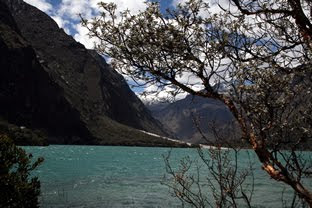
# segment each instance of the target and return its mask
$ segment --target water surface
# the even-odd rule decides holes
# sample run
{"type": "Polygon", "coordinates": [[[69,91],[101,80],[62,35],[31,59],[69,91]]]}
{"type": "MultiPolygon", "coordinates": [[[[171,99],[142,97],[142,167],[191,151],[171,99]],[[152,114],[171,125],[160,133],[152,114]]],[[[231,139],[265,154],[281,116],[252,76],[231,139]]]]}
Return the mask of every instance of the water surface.
{"type": "MultiPolygon", "coordinates": [[[[41,206],[45,208],[62,208],[73,207],[78,208],[125,207],[182,207],[178,199],[173,197],[167,186],[161,184],[166,171],[163,156],[168,154],[171,148],[128,147],[96,146],[77,146],[51,145],[47,147],[23,147],[27,152],[31,152],[35,156],[41,156],[45,158],[44,163],[37,169],[35,173],[40,179],[42,188],[41,201],[41,206]]],[[[292,195],[291,189],[285,189],[284,185],[269,178],[260,167],[259,163],[255,162],[254,182],[255,190],[253,201],[254,207],[281,207],[281,198],[290,200],[292,195]]],[[[196,149],[173,148],[171,154],[171,162],[173,166],[177,166],[180,159],[188,155],[192,158],[198,158],[198,154],[196,149]]],[[[253,161],[257,161],[255,155],[250,150],[244,150],[240,156],[239,161],[242,166],[247,166],[248,162],[248,154],[253,161]]],[[[204,179],[206,173],[203,168],[202,173],[204,179]]],[[[308,181],[309,186],[312,188],[312,182],[308,181]]]]}

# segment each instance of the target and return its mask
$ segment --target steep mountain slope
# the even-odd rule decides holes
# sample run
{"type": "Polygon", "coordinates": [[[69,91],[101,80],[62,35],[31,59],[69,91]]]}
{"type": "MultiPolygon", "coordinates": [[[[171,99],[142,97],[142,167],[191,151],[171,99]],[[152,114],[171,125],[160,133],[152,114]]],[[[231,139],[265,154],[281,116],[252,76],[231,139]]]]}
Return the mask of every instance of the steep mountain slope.
{"type": "Polygon", "coordinates": [[[200,131],[204,134],[207,139],[212,140],[214,139],[213,134],[210,127],[212,125],[219,129],[223,129],[232,128],[231,125],[234,118],[226,106],[219,101],[212,99],[189,95],[183,99],[167,105],[161,104],[159,106],[155,105],[148,106],[155,118],[162,122],[163,126],[165,127],[175,135],[179,138],[185,141],[196,143],[203,143],[207,142],[202,138],[200,131]]]}
{"type": "Polygon", "coordinates": [[[1,65],[0,76],[0,116],[12,123],[29,127],[43,129],[48,133],[51,143],[105,144],[120,144],[127,143],[133,145],[150,145],[155,144],[159,146],[167,141],[147,135],[135,129],[139,129],[160,134],[166,134],[162,129],[161,124],[153,118],[143,104],[129,88],[123,77],[109,67],[103,58],[93,51],[89,51],[82,45],[66,34],[57,25],[48,15],[20,0],[0,0],[1,5],[0,10],[0,48],[1,54],[0,61],[1,65]]]}
{"type": "Polygon", "coordinates": [[[36,58],[36,53],[26,40],[22,37],[10,13],[6,8],[4,4],[0,2],[1,6],[0,49],[1,53],[0,60],[1,69],[0,73],[0,110],[1,116],[16,124],[30,126],[38,128],[45,127],[56,135],[80,135],[84,138],[90,138],[87,130],[79,120],[79,116],[77,113],[61,95],[62,89],[55,84],[50,78],[48,73],[44,69],[36,58]],[[64,128],[59,128],[61,126],[64,128]]]}

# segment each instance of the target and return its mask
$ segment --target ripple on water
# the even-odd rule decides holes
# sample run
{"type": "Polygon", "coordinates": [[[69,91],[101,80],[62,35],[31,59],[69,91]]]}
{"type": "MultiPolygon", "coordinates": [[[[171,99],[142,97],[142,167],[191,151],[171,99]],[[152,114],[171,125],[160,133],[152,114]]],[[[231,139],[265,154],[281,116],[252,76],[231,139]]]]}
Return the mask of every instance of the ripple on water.
{"type": "MultiPolygon", "coordinates": [[[[28,152],[32,152],[34,156],[42,156],[46,159],[35,173],[39,176],[42,186],[41,204],[43,208],[57,208],[80,207],[89,208],[116,207],[120,208],[127,207],[134,207],[138,208],[147,207],[181,207],[180,202],[169,194],[168,188],[160,183],[165,172],[165,167],[162,155],[168,154],[170,148],[115,147],[91,146],[70,146],[53,145],[46,147],[24,147],[28,152]]],[[[260,207],[265,203],[265,207],[279,207],[274,203],[280,203],[281,195],[283,188],[279,183],[275,183],[266,176],[260,168],[255,171],[255,189],[254,200],[256,207],[260,207]]],[[[173,149],[171,155],[172,163],[176,166],[178,161],[183,157],[187,155],[193,157],[197,156],[196,150],[190,149],[173,149]]],[[[241,158],[243,166],[247,158],[241,158]]],[[[284,193],[290,197],[291,192],[287,191],[284,193]]],[[[202,175],[207,176],[205,171],[202,175]]]]}

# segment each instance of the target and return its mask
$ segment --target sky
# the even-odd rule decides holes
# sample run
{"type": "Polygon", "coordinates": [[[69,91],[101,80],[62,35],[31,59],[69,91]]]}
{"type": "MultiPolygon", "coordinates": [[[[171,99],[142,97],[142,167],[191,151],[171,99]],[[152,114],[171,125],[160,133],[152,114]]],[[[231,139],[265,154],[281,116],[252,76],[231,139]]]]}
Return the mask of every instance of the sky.
{"type": "MultiPolygon", "coordinates": [[[[75,40],[85,45],[86,48],[93,48],[94,45],[92,39],[91,41],[87,35],[87,29],[83,28],[80,24],[80,18],[78,14],[82,14],[85,18],[89,19],[96,15],[98,9],[97,3],[101,1],[101,0],[23,0],[26,2],[36,7],[46,13],[50,16],[56,21],[60,28],[63,28],[66,33],[73,36],[75,40]]],[[[145,0],[102,0],[104,2],[112,2],[116,3],[120,11],[127,9],[135,13],[145,9],[145,0]]],[[[166,8],[171,7],[180,0],[160,0],[161,8],[163,12],[166,8]]]]}
{"type": "MultiPolygon", "coordinates": [[[[118,11],[123,11],[129,9],[133,15],[134,14],[145,9],[146,5],[144,2],[147,0],[23,0],[26,2],[36,7],[46,13],[50,16],[56,21],[60,28],[63,28],[66,33],[73,36],[75,40],[85,45],[85,47],[91,49],[94,45],[94,40],[90,40],[87,34],[87,29],[81,26],[79,14],[82,14],[83,18],[89,19],[95,16],[98,11],[98,7],[97,3],[101,1],[106,2],[113,2],[117,5],[118,11]]],[[[179,3],[186,1],[187,0],[148,0],[151,1],[160,1],[161,10],[164,11],[168,8],[172,8],[179,3]]],[[[217,0],[203,0],[210,3],[211,3],[212,8],[215,1],[217,0]]],[[[218,0],[218,2],[227,2],[227,0],[218,0]]]]}
{"type": "MultiPolygon", "coordinates": [[[[77,41],[83,44],[86,48],[91,49],[94,47],[94,40],[90,39],[87,34],[88,33],[87,29],[81,26],[79,14],[88,19],[89,19],[96,15],[98,11],[97,3],[101,1],[106,2],[112,2],[116,3],[119,11],[123,11],[129,9],[132,13],[136,13],[145,9],[146,5],[144,0],[23,0],[26,2],[36,7],[42,11],[46,13],[55,20],[59,27],[64,29],[67,34],[72,36],[77,41]]],[[[184,0],[159,0],[162,12],[169,8],[171,8],[179,2],[184,0]]],[[[138,95],[146,89],[144,88],[131,88],[138,95]]],[[[128,80],[128,84],[134,84],[132,80],[128,80]]],[[[146,98],[141,97],[142,100],[146,98]]],[[[181,98],[185,97],[184,94],[181,98]]],[[[155,0],[149,0],[152,1],[157,1],[155,0]]],[[[165,97],[166,92],[164,92],[165,97]]]]}
{"type": "MultiPolygon", "coordinates": [[[[79,14],[81,14],[84,18],[89,19],[97,15],[98,11],[98,7],[97,3],[101,1],[108,3],[109,2],[114,2],[117,6],[117,11],[123,11],[129,9],[132,14],[138,13],[139,11],[143,11],[146,7],[145,0],[23,0],[26,2],[36,7],[46,13],[55,20],[59,27],[64,29],[67,34],[72,36],[77,41],[83,44],[87,48],[91,50],[94,46],[95,39],[90,39],[87,34],[88,34],[88,30],[81,26],[79,14]]],[[[151,94],[150,97],[141,97],[139,94],[144,91],[149,92],[155,90],[156,86],[150,86],[143,88],[131,88],[142,100],[147,101],[154,100],[156,94],[151,94]]],[[[182,3],[187,0],[158,0],[160,4],[161,8],[163,12],[168,8],[174,8],[178,3],[182,3]]],[[[168,89],[163,89],[160,94],[157,94],[158,97],[166,98],[169,94],[170,88],[169,86],[168,89]]],[[[215,0],[203,0],[210,3],[214,11],[217,11],[219,7],[215,4],[216,5],[212,5],[215,0]]],[[[183,93],[175,98],[180,99],[185,97],[188,93],[183,93]]],[[[128,79],[128,84],[134,84],[134,82],[128,79]]],[[[220,0],[217,2],[227,2],[227,0],[220,0]]],[[[187,80],[191,79],[187,76],[180,79],[184,78],[187,80]]],[[[151,1],[158,1],[156,0],[148,0],[151,1]]]]}

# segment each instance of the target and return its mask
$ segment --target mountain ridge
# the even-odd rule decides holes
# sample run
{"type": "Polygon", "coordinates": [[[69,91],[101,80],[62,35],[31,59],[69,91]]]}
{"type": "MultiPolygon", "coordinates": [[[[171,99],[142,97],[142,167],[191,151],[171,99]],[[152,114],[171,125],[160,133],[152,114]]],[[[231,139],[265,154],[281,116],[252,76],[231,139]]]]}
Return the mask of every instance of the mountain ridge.
{"type": "Polygon", "coordinates": [[[31,128],[42,129],[48,133],[50,143],[73,144],[133,145],[146,146],[150,145],[163,146],[177,145],[175,143],[145,134],[141,130],[164,136],[168,135],[162,128],[161,124],[152,117],[144,105],[131,90],[121,75],[111,69],[102,57],[93,51],[88,50],[61,29],[57,25],[48,15],[20,0],[14,1],[0,0],[1,7],[0,11],[2,28],[0,32],[1,51],[7,55],[1,58],[1,65],[4,69],[0,71],[1,80],[0,97],[0,116],[15,124],[31,128]]]}
{"type": "Polygon", "coordinates": [[[151,110],[153,116],[161,122],[168,132],[170,132],[178,138],[185,142],[198,143],[202,143],[213,142],[215,138],[211,129],[211,125],[220,130],[222,129],[225,133],[229,131],[233,131],[233,124],[235,119],[227,107],[220,101],[210,98],[205,98],[191,95],[187,95],[185,98],[171,103],[163,104],[165,103],[155,104],[147,107],[151,110]]]}

